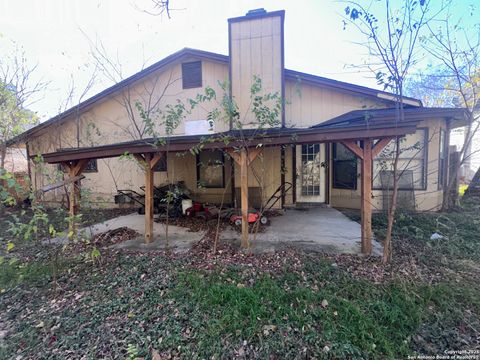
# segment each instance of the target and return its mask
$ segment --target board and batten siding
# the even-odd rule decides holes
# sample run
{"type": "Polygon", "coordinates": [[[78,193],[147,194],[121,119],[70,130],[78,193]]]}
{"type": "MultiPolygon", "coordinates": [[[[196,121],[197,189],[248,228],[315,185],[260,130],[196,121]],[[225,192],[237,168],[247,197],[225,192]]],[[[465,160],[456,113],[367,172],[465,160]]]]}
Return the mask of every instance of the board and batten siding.
{"type": "Polygon", "coordinates": [[[329,88],[311,84],[300,80],[287,79],[285,83],[285,97],[286,103],[285,107],[286,127],[297,127],[302,128],[316,125],[353,110],[366,109],[385,108],[387,104],[383,101],[348,93],[329,88]]]}
{"type": "Polygon", "coordinates": [[[254,76],[258,76],[262,82],[262,88],[265,93],[277,93],[282,97],[283,75],[283,51],[282,38],[283,18],[279,16],[268,16],[270,17],[252,18],[245,17],[240,21],[230,23],[230,63],[232,96],[239,108],[245,127],[254,127],[255,118],[251,112],[251,88],[254,76]]]}

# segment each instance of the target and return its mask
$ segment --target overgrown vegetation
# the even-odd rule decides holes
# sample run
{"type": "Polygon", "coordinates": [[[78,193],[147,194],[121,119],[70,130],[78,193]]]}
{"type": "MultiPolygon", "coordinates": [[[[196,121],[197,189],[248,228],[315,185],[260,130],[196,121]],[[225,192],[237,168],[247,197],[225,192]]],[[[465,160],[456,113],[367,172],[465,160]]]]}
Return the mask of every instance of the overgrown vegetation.
{"type": "MultiPolygon", "coordinates": [[[[217,255],[200,246],[183,255],[161,253],[149,254],[103,251],[100,262],[87,263],[75,253],[67,254],[61,263],[55,286],[48,257],[38,256],[24,262],[25,267],[1,274],[0,331],[6,335],[0,341],[0,357],[69,358],[203,358],[404,358],[415,353],[434,355],[449,350],[474,349],[480,346],[478,331],[480,327],[480,287],[477,281],[480,271],[478,260],[480,246],[476,238],[480,224],[479,204],[471,203],[458,210],[440,214],[398,214],[395,226],[395,256],[390,264],[384,265],[378,257],[363,258],[347,255],[304,254],[293,251],[255,256],[239,253],[227,247],[221,248],[217,255]],[[436,231],[443,239],[429,240],[436,231]],[[10,281],[21,273],[22,281],[10,281]]],[[[380,239],[386,219],[379,214],[373,218],[380,239]]],[[[23,250],[15,248],[12,254],[23,250]]]]}

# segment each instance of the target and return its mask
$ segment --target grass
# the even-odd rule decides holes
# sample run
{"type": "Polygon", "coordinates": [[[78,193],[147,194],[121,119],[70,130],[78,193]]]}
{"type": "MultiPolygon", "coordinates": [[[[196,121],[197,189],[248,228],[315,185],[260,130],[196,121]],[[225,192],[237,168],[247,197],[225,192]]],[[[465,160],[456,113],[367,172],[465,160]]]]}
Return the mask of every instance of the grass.
{"type": "MultiPolygon", "coordinates": [[[[226,254],[221,255],[211,266],[200,266],[206,261],[204,253],[179,256],[103,253],[101,264],[93,265],[73,256],[62,261],[54,292],[48,257],[37,257],[19,267],[15,263],[0,276],[0,281],[8,283],[0,297],[0,330],[7,329],[9,334],[0,342],[0,359],[21,355],[25,358],[151,358],[155,351],[163,358],[235,358],[400,359],[416,353],[427,355],[443,354],[445,350],[474,349],[480,347],[480,290],[478,269],[459,265],[464,263],[478,267],[478,243],[476,235],[480,225],[477,204],[470,204],[465,209],[444,214],[400,214],[396,222],[394,263],[383,268],[375,260],[350,257],[331,257],[318,254],[285,254],[245,258],[249,261],[220,261],[226,254]],[[403,271],[412,267],[442,275],[423,280],[403,271]],[[449,241],[430,241],[430,234],[437,230],[449,241]],[[371,276],[382,271],[391,275],[374,282],[371,276]]],[[[377,214],[373,222],[379,237],[385,220],[377,214]]]]}

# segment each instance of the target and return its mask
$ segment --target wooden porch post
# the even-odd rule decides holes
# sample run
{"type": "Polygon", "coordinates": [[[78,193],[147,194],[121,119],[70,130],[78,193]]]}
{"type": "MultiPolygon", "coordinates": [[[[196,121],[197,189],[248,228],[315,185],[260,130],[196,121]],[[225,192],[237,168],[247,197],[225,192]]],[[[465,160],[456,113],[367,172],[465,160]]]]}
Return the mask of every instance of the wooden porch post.
{"type": "Polygon", "coordinates": [[[241,244],[242,248],[249,248],[249,235],[248,212],[249,205],[248,204],[248,168],[253,160],[258,156],[262,149],[263,148],[242,148],[240,152],[236,152],[232,149],[228,149],[227,151],[231,157],[240,167],[240,174],[241,202],[242,226],[242,240],[241,244]]]}
{"type": "Polygon", "coordinates": [[[361,250],[363,254],[371,254],[372,250],[372,183],[372,175],[373,159],[380,154],[383,149],[392,139],[391,137],[381,139],[373,146],[373,139],[364,139],[363,143],[364,143],[363,149],[359,146],[357,144],[355,140],[347,140],[341,142],[359,158],[362,160],[361,173],[361,250]]]}
{"type": "Polygon", "coordinates": [[[151,154],[145,154],[145,207],[145,243],[151,243],[153,234],[153,172],[150,165],[151,159],[151,154]]]}
{"type": "Polygon", "coordinates": [[[361,240],[361,249],[363,254],[371,254],[372,250],[372,206],[371,202],[372,186],[372,147],[373,143],[372,139],[365,139],[364,144],[361,177],[362,175],[361,184],[361,229],[362,233],[361,240]]]}
{"type": "Polygon", "coordinates": [[[153,198],[153,193],[154,183],[153,178],[154,168],[164,155],[163,153],[157,153],[153,154],[147,153],[143,156],[139,154],[134,154],[134,156],[140,164],[144,169],[145,173],[145,202],[144,200],[145,208],[145,243],[150,244],[153,240],[153,205],[154,207],[153,198]]]}
{"type": "MultiPolygon", "coordinates": [[[[79,180],[75,181],[72,181],[70,190],[69,195],[69,234],[75,234],[77,225],[75,219],[78,212],[78,201],[80,198],[80,184],[79,180]]],[[[78,176],[82,173],[89,161],[89,159],[82,159],[82,160],[71,162],[73,163],[62,163],[68,170],[68,175],[70,179],[72,179],[78,176]]]]}
{"type": "Polygon", "coordinates": [[[242,149],[240,156],[240,170],[241,192],[241,203],[242,225],[242,243],[241,241],[242,248],[249,248],[249,243],[248,239],[249,235],[248,212],[248,161],[246,149],[242,149]]]}

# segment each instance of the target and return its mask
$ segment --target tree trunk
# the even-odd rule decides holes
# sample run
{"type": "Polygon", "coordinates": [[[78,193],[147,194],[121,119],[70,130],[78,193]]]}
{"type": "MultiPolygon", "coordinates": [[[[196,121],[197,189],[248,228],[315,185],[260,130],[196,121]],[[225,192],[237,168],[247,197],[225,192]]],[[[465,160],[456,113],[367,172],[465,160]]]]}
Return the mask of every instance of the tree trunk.
{"type": "Polygon", "coordinates": [[[383,255],[383,262],[386,263],[390,261],[392,257],[392,238],[393,228],[396,210],[397,205],[398,187],[398,162],[400,154],[400,140],[397,136],[396,141],[396,148],[395,155],[393,173],[394,171],[393,180],[393,184],[392,197],[390,207],[387,218],[387,230],[384,244],[383,255]]]}

